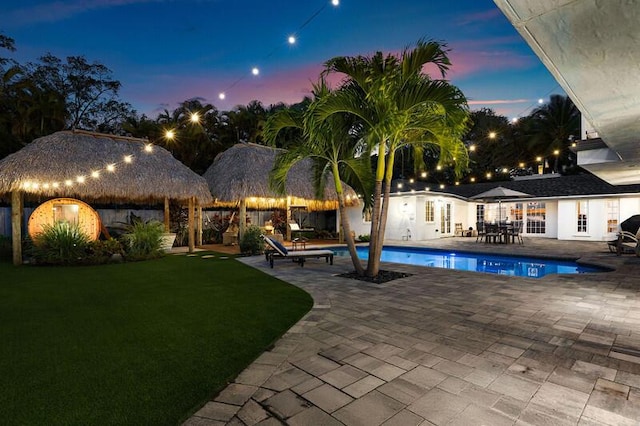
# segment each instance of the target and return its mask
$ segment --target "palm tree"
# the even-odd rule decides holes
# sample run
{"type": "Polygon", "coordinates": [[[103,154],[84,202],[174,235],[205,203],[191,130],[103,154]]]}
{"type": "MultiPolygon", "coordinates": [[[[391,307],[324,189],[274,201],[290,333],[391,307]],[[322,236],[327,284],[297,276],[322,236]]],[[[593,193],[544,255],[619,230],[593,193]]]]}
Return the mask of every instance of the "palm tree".
{"type": "Polygon", "coordinates": [[[554,168],[557,168],[558,162],[567,164],[570,153],[569,147],[572,141],[572,137],[580,135],[580,128],[581,116],[579,111],[569,97],[555,94],[557,95],[551,95],[549,102],[534,110],[531,114],[529,137],[529,149],[537,155],[548,157],[555,155],[555,164],[554,168]]]}
{"type": "MultiPolygon", "coordinates": [[[[353,186],[366,194],[367,183],[370,179],[371,170],[368,158],[355,155],[358,143],[354,129],[354,118],[337,114],[321,121],[316,120],[315,108],[331,93],[323,79],[313,89],[315,99],[309,101],[306,110],[295,107],[277,110],[267,119],[263,133],[267,143],[274,145],[280,133],[286,133],[288,141],[295,134],[299,135],[297,143],[278,156],[269,180],[275,189],[283,194],[288,171],[298,162],[310,158],[314,163],[315,184],[318,195],[322,194],[327,176],[332,175],[338,198],[341,223],[354,268],[360,275],[364,275],[364,269],[358,257],[346,210],[342,179],[347,180],[353,186]]],[[[365,195],[364,200],[369,198],[365,195]]]]}
{"type": "Polygon", "coordinates": [[[316,109],[317,119],[321,121],[337,113],[351,113],[361,120],[366,131],[368,145],[377,152],[369,253],[366,275],[374,278],[379,274],[380,259],[387,218],[395,154],[400,148],[409,147],[417,151],[413,158],[422,159],[422,150],[432,145],[439,149],[441,163],[453,163],[454,170],[459,174],[468,164],[468,155],[461,138],[466,128],[468,109],[465,98],[459,89],[444,80],[434,80],[422,72],[426,64],[433,64],[444,77],[450,64],[445,47],[437,42],[420,40],[414,49],[405,49],[399,58],[379,52],[370,57],[336,57],[326,63],[325,74],[340,73],[347,75],[341,88],[325,99],[316,109]]]}

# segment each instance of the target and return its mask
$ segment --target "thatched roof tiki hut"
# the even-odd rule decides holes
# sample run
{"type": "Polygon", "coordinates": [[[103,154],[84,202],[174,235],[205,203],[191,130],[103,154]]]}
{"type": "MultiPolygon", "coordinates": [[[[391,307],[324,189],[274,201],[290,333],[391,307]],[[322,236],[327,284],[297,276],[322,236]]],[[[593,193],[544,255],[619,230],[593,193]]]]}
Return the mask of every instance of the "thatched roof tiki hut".
{"type": "Polygon", "coordinates": [[[165,228],[168,232],[169,220],[169,199],[189,205],[189,249],[193,251],[195,244],[195,206],[212,203],[212,198],[205,180],[178,161],[166,149],[150,144],[147,140],[80,131],[62,131],[37,139],[19,151],[0,160],[0,196],[11,194],[12,216],[13,256],[14,264],[22,263],[21,243],[23,197],[38,199],[53,197],[73,197],[88,201],[107,203],[120,202],[147,204],[164,202],[165,214],[165,228]]]}
{"type": "MultiPolygon", "coordinates": [[[[322,199],[317,197],[313,183],[313,165],[311,160],[305,160],[295,165],[288,174],[285,189],[286,195],[278,194],[269,187],[269,175],[274,166],[276,157],[283,150],[255,144],[237,144],[218,155],[204,175],[214,199],[214,207],[240,207],[240,236],[244,233],[246,208],[263,209],[284,209],[287,213],[287,220],[291,220],[291,206],[305,206],[309,211],[334,210],[338,209],[338,200],[333,178],[328,179],[322,199]]],[[[349,205],[358,205],[357,195],[351,187],[345,184],[344,189],[345,197],[349,205]]],[[[291,238],[290,229],[287,228],[287,239],[291,238]]]]}

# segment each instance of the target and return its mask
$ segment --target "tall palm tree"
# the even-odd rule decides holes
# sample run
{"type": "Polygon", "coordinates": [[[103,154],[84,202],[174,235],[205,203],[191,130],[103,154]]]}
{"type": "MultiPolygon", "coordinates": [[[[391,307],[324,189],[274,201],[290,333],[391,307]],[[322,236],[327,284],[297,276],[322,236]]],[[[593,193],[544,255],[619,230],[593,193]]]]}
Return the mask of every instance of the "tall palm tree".
{"type": "Polygon", "coordinates": [[[459,89],[444,80],[434,80],[422,71],[427,64],[434,65],[444,77],[450,65],[445,46],[437,42],[420,40],[413,49],[404,49],[399,58],[392,55],[385,56],[379,52],[370,57],[336,57],[326,63],[325,74],[340,73],[347,75],[341,88],[325,99],[316,109],[317,119],[321,121],[337,113],[351,113],[362,121],[370,147],[377,152],[369,253],[366,275],[373,278],[379,274],[380,259],[387,218],[395,154],[400,149],[408,147],[418,151],[414,158],[423,159],[421,152],[425,147],[436,146],[439,150],[441,163],[453,163],[454,169],[459,175],[468,164],[468,154],[461,139],[468,119],[468,108],[465,98],[459,89]]]}
{"type": "Polygon", "coordinates": [[[368,199],[366,188],[371,174],[370,163],[367,157],[354,155],[358,144],[354,130],[354,120],[344,115],[334,115],[322,121],[316,120],[315,107],[331,93],[323,79],[313,89],[315,98],[309,102],[306,109],[294,108],[281,109],[274,112],[266,121],[263,134],[267,143],[274,145],[280,133],[285,132],[289,141],[296,132],[299,141],[277,157],[275,165],[270,177],[270,182],[275,189],[283,193],[288,171],[298,162],[310,158],[314,163],[315,185],[318,195],[322,194],[327,176],[332,175],[338,198],[341,223],[354,268],[360,275],[364,275],[364,269],[358,257],[346,209],[343,187],[343,178],[358,190],[365,193],[364,200],[368,199]]]}

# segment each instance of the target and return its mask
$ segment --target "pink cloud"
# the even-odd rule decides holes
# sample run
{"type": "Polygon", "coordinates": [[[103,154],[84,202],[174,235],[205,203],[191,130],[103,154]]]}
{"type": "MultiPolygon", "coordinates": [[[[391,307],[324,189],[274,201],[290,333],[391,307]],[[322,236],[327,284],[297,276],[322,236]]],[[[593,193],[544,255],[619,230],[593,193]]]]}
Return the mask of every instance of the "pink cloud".
{"type": "Polygon", "coordinates": [[[511,104],[515,104],[528,103],[532,101],[531,99],[497,99],[493,100],[476,100],[468,101],[468,105],[496,105],[511,104]]]}
{"type": "Polygon", "coordinates": [[[486,22],[503,16],[502,12],[496,7],[485,11],[473,13],[465,14],[459,17],[455,22],[459,25],[465,25],[477,23],[486,23],[486,22]]]}

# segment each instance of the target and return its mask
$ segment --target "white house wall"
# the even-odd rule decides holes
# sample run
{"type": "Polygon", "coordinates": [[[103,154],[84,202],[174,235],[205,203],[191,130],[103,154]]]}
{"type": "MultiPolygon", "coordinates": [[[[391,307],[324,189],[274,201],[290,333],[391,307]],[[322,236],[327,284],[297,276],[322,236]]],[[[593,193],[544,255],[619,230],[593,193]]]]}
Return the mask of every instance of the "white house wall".
{"type": "MultiPolygon", "coordinates": [[[[389,240],[404,240],[409,234],[412,241],[421,241],[453,236],[455,223],[462,223],[463,229],[476,228],[476,206],[482,203],[466,201],[440,194],[422,193],[418,194],[396,195],[391,198],[385,238],[389,240]],[[452,208],[450,233],[442,232],[441,225],[441,206],[450,203],[452,208]],[[427,200],[434,201],[435,217],[434,222],[425,222],[425,205],[427,200]]],[[[618,223],[635,214],[640,214],[640,195],[630,196],[582,199],[588,202],[588,217],[587,232],[577,232],[577,203],[580,199],[576,198],[556,200],[552,199],[538,200],[545,203],[546,213],[545,234],[527,234],[525,225],[524,236],[532,238],[556,238],[560,240],[599,241],[608,241],[614,239],[616,232],[607,232],[607,201],[616,200],[619,204],[618,223]]],[[[352,228],[357,235],[370,234],[370,223],[363,220],[360,207],[348,209],[352,228]]],[[[509,212],[516,202],[503,202],[503,210],[509,212]]],[[[486,213],[490,218],[490,210],[496,207],[492,204],[485,204],[486,213]]],[[[525,224],[527,200],[521,201],[525,210],[525,224]]]]}

